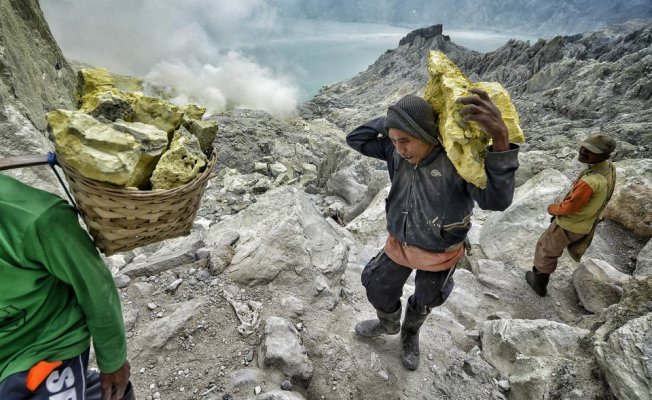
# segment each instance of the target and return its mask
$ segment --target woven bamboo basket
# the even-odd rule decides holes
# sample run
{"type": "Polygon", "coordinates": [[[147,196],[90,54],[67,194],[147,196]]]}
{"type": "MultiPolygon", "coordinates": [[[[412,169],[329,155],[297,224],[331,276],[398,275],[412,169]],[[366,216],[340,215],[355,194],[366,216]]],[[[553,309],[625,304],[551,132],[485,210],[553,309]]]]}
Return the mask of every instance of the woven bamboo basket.
{"type": "Polygon", "coordinates": [[[216,161],[216,152],[212,150],[212,154],[203,172],[189,183],[173,189],[144,191],[120,188],[84,177],[62,159],[58,160],[65,174],[70,190],[90,234],[93,238],[98,249],[107,256],[171,238],[186,235],[191,230],[203,193],[216,161]]]}

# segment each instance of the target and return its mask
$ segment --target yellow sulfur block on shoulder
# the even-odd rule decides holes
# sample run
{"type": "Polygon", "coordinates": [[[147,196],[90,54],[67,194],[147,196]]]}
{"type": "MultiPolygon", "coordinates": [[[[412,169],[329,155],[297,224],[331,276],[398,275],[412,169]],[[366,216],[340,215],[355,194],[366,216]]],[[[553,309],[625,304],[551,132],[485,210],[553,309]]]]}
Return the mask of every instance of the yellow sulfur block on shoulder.
{"type": "Polygon", "coordinates": [[[519,125],[518,115],[507,91],[502,85],[496,82],[470,82],[466,76],[444,53],[437,51],[430,51],[428,67],[430,79],[426,87],[424,97],[433,107],[438,116],[438,126],[442,144],[449,158],[462,178],[468,182],[480,188],[486,188],[487,180],[484,163],[486,156],[487,147],[491,140],[490,136],[483,132],[475,122],[466,123],[462,121],[462,117],[459,113],[463,105],[455,102],[458,97],[474,95],[468,89],[477,88],[486,91],[494,104],[498,107],[509,132],[509,139],[511,143],[521,143],[525,140],[523,132],[519,125]]]}

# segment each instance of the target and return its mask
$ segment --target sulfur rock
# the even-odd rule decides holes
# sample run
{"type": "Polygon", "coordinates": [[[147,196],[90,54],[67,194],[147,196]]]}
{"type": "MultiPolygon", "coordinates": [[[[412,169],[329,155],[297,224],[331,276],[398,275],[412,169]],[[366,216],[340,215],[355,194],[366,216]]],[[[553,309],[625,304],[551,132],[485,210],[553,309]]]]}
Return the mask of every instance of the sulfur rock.
{"type": "Polygon", "coordinates": [[[79,82],[74,94],[78,104],[79,111],[85,112],[97,118],[103,117],[110,121],[114,121],[118,119],[129,121],[133,119],[134,111],[133,104],[136,97],[130,93],[126,93],[119,90],[115,87],[116,82],[114,76],[104,68],[81,69],[78,74],[79,82]]]}
{"type": "Polygon", "coordinates": [[[204,115],[206,111],[206,108],[195,104],[188,104],[180,107],[180,111],[184,112],[184,122],[189,119],[201,120],[204,115]]]}
{"type": "Polygon", "coordinates": [[[168,136],[166,132],[159,129],[152,125],[137,122],[131,123],[130,122],[118,121],[113,124],[113,128],[118,131],[130,134],[140,143],[140,157],[135,169],[131,181],[126,185],[143,189],[149,188],[149,180],[155,168],[158,161],[168,145],[168,136]]]}
{"type": "Polygon", "coordinates": [[[140,157],[140,143],[132,135],[115,130],[111,125],[101,123],[91,116],[85,113],[77,111],[56,110],[47,114],[46,118],[54,140],[56,153],[82,175],[90,179],[107,182],[121,186],[128,184],[131,180],[140,157]]]}
{"type": "Polygon", "coordinates": [[[484,166],[484,161],[490,137],[482,131],[475,122],[466,123],[462,121],[462,117],[459,112],[463,105],[455,101],[460,97],[474,95],[468,89],[477,88],[486,91],[494,104],[498,107],[509,132],[509,139],[511,143],[520,143],[524,141],[524,136],[519,124],[518,115],[507,91],[498,82],[471,82],[464,74],[444,53],[437,51],[430,51],[428,67],[430,78],[426,88],[424,97],[433,107],[438,116],[438,126],[442,144],[446,151],[447,155],[460,175],[467,181],[480,188],[485,188],[487,179],[484,166]]]}
{"type": "Polygon", "coordinates": [[[134,100],[133,106],[134,110],[133,122],[140,122],[153,125],[169,134],[171,134],[179,128],[184,114],[180,108],[166,101],[156,98],[143,95],[139,93],[132,93],[134,100]]]}
{"type": "Polygon", "coordinates": [[[218,129],[218,125],[216,121],[201,120],[195,119],[188,119],[183,125],[189,132],[198,138],[201,149],[204,153],[208,154],[211,147],[215,139],[218,129]]]}
{"type": "Polygon", "coordinates": [[[115,81],[111,73],[107,70],[103,68],[84,68],[79,70],[78,75],[78,84],[74,91],[73,95],[78,107],[82,108],[84,104],[93,102],[96,94],[115,90],[115,81]]]}
{"type": "Polygon", "coordinates": [[[197,138],[188,132],[185,128],[181,127],[175,133],[169,149],[163,154],[156,167],[151,178],[152,185],[153,189],[171,189],[186,184],[200,174],[201,170],[207,163],[207,159],[201,150],[199,142],[197,138]]]}

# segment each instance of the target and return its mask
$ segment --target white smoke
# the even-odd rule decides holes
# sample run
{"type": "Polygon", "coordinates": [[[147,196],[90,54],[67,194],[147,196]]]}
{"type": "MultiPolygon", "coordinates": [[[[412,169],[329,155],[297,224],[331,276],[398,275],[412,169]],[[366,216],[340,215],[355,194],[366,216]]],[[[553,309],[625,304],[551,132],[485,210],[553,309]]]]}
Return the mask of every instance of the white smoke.
{"type": "Polygon", "coordinates": [[[213,113],[238,107],[264,110],[281,117],[288,116],[293,113],[297,105],[298,89],[289,83],[289,79],[285,79],[274,74],[268,69],[256,64],[234,51],[231,51],[217,61],[217,65],[178,60],[174,61],[163,61],[156,64],[146,76],[146,80],[158,86],[169,86],[175,88],[178,94],[171,102],[182,105],[193,101],[206,107],[209,113],[213,113]]]}
{"type": "Polygon", "coordinates": [[[165,0],[41,0],[40,4],[55,38],[68,58],[96,66],[104,67],[116,73],[145,77],[153,83],[173,87],[178,95],[174,102],[194,102],[205,106],[213,113],[237,107],[262,109],[278,116],[287,116],[295,111],[299,95],[298,87],[284,74],[276,71],[274,66],[260,66],[237,50],[249,45],[258,38],[265,37],[279,29],[276,12],[265,0],[186,0],[182,2],[165,0]]]}

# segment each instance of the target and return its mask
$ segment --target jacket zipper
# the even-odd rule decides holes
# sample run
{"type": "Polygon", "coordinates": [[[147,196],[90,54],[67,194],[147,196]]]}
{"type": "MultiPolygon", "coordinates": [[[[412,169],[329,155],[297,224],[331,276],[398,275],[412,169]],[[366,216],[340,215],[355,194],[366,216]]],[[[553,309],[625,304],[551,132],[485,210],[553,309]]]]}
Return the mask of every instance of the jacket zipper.
{"type": "MultiPolygon", "coordinates": [[[[417,169],[418,165],[415,165],[410,172],[410,176],[407,197],[407,203],[404,207],[404,211],[402,213],[404,214],[403,233],[403,238],[407,241],[407,223],[409,212],[411,211],[412,197],[412,190],[414,181],[414,177],[416,169],[417,169]]],[[[407,247],[407,242],[403,242],[403,247],[407,247]]]]}

